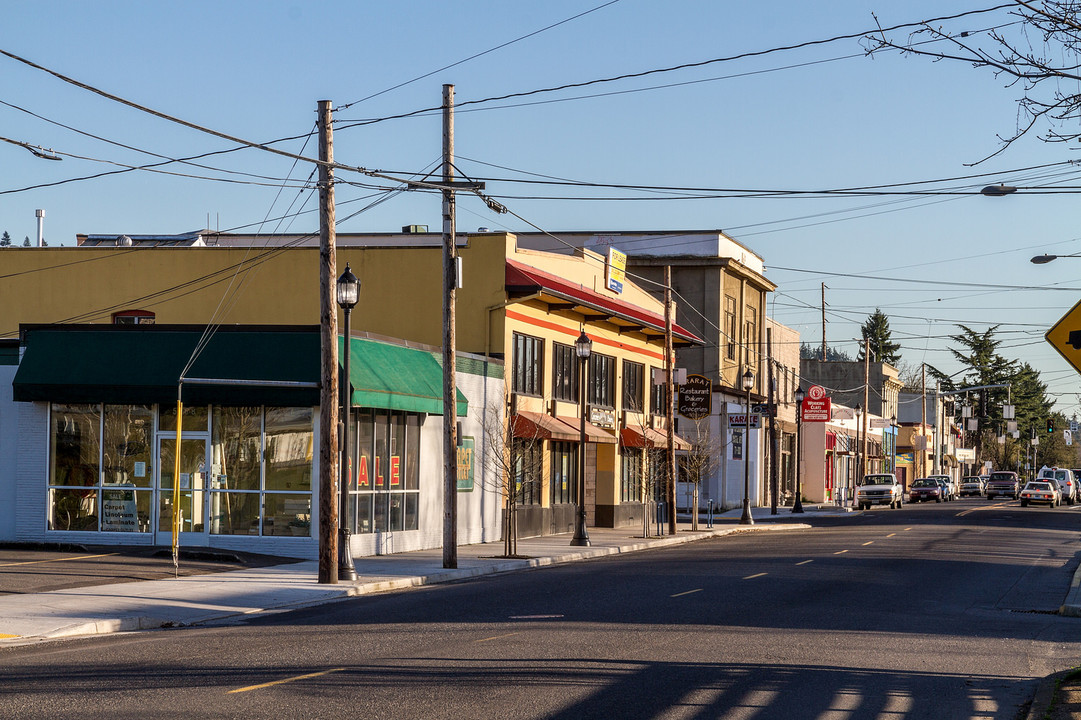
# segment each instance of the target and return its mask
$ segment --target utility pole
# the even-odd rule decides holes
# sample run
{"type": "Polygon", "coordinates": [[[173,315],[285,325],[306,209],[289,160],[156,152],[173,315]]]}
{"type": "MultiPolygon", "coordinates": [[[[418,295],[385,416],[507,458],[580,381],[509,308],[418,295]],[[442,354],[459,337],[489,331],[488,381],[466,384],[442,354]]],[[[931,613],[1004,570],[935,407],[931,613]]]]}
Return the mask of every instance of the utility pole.
{"type": "Polygon", "coordinates": [[[826,287],[823,281],[821,284],[821,313],[822,335],[822,357],[821,359],[824,363],[827,359],[826,321],[826,316],[825,309],[826,305],[825,298],[825,291],[826,287]]]}
{"type": "Polygon", "coordinates": [[[775,424],[775,392],[774,365],[772,355],[772,328],[766,327],[766,364],[768,373],[767,404],[769,411],[769,437],[771,504],[771,515],[777,515],[779,489],[778,460],[779,452],[778,439],[775,424]]]}
{"type": "Polygon", "coordinates": [[[335,304],[336,260],[336,244],[333,160],[332,113],[330,100],[318,101],[320,232],[320,309],[321,355],[319,466],[319,528],[318,583],[334,584],[338,583],[338,514],[337,491],[339,480],[338,453],[338,365],[337,312],[335,304]]]}
{"type": "Polygon", "coordinates": [[[443,383],[444,435],[443,439],[444,467],[443,568],[457,568],[457,464],[455,334],[455,313],[457,274],[455,210],[455,195],[451,184],[454,180],[454,126],[453,121],[454,85],[443,84],[443,181],[442,198],[443,244],[443,383]]]}
{"type": "Polygon", "coordinates": [[[867,456],[867,445],[868,417],[870,413],[869,400],[869,339],[865,337],[865,369],[864,396],[863,403],[865,411],[862,420],[862,441],[860,451],[861,469],[860,471],[863,475],[868,473],[866,458],[867,456]]]}
{"type": "MultiPolygon", "coordinates": [[[[666,490],[666,501],[668,505],[668,515],[669,535],[675,535],[677,522],[675,485],[676,475],[676,462],[674,436],[674,409],[675,399],[673,369],[673,358],[671,282],[671,266],[666,265],[664,275],[665,333],[666,403],[667,448],[668,482],[666,490]]],[[[692,508],[692,513],[697,513],[697,508],[692,508]]]]}

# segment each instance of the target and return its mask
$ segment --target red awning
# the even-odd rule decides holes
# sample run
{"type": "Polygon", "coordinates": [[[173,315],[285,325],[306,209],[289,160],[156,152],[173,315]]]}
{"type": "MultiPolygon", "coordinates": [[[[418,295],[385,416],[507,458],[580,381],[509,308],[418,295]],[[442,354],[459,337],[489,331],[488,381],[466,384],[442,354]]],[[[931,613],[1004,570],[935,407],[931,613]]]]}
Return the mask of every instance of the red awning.
{"type": "MultiPolygon", "coordinates": [[[[541,439],[560,441],[579,442],[582,437],[578,418],[555,417],[542,413],[521,411],[511,418],[513,436],[518,438],[541,439]]],[[[614,434],[588,422],[586,422],[586,442],[615,444],[616,440],[614,434]]]]}
{"type": "Polygon", "coordinates": [[[519,438],[556,440],[561,441],[579,441],[580,437],[579,430],[558,419],[547,414],[521,411],[511,417],[513,436],[519,438]]]}
{"type": "MultiPolygon", "coordinates": [[[[616,444],[616,439],[614,433],[606,430],[592,423],[586,422],[585,426],[587,442],[599,443],[616,444]]],[[[580,440],[580,418],[560,417],[558,419],[574,429],[575,433],[574,441],[580,440]]]]}
{"type": "MultiPolygon", "coordinates": [[[[620,436],[621,445],[628,447],[667,448],[667,434],[656,429],[645,427],[626,427],[621,429],[620,436]]],[[[691,443],[675,434],[675,441],[674,445],[676,450],[688,451],[692,447],[691,443]]]]}
{"type": "MultiPolygon", "coordinates": [[[[615,321],[656,334],[663,334],[665,327],[664,316],[600,293],[520,262],[508,259],[506,263],[505,284],[508,293],[518,292],[528,294],[542,293],[553,298],[592,310],[615,321]]],[[[702,339],[677,324],[673,324],[673,338],[680,344],[705,344],[702,339]]]]}

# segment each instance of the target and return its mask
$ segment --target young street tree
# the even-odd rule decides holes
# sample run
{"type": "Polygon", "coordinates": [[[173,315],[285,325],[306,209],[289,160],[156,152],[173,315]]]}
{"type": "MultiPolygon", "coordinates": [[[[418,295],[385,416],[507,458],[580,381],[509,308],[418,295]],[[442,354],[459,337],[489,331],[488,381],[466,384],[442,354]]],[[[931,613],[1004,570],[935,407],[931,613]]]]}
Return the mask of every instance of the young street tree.
{"type": "MultiPolygon", "coordinates": [[[[901,358],[899,351],[901,345],[893,342],[888,317],[877,307],[861,328],[862,337],[869,346],[872,359],[876,362],[883,362],[895,367],[899,365],[901,358]]],[[[861,344],[857,360],[864,361],[864,345],[861,344]]]]}
{"type": "Polygon", "coordinates": [[[865,47],[872,53],[890,49],[935,60],[960,61],[988,71],[1005,81],[1005,87],[1018,89],[1018,124],[1010,134],[999,136],[1002,145],[990,157],[999,154],[1021,137],[1038,128],[1046,127],[1040,136],[1046,142],[1069,142],[1081,139],[1081,66],[1078,55],[1081,50],[1081,4],[1075,0],[1015,0],[1016,7],[1006,13],[1010,18],[989,30],[972,32],[969,25],[952,32],[947,25],[926,25],[902,41],[883,33],[866,38],[865,47]],[[989,41],[990,49],[983,47],[989,41]]]}

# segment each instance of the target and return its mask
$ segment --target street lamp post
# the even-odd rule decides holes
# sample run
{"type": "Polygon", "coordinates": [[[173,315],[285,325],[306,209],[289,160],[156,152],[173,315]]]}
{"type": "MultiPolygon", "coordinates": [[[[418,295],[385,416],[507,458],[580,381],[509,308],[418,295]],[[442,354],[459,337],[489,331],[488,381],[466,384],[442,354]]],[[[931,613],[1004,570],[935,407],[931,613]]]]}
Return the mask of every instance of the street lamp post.
{"type": "Polygon", "coordinates": [[[742,506],[742,513],[739,524],[744,525],[750,525],[754,524],[749,505],[749,476],[750,454],[749,442],[751,421],[750,416],[750,401],[751,391],[754,385],[754,374],[748,367],[742,375],[742,382],[743,388],[746,392],[746,405],[745,424],[743,444],[744,478],[744,490],[742,506]]]}
{"type": "Polygon", "coordinates": [[[580,407],[580,440],[578,458],[578,474],[576,492],[576,505],[574,534],[570,546],[590,546],[590,541],[586,525],[585,492],[585,481],[586,423],[588,363],[591,354],[592,342],[583,329],[579,337],[576,341],[576,354],[579,359],[580,407]]]}
{"type": "Polygon", "coordinates": [[[797,387],[795,392],[796,408],[796,462],[795,469],[796,473],[795,498],[792,513],[804,513],[802,502],[801,471],[802,441],[801,431],[802,415],[802,405],[805,398],[805,392],[801,387],[797,387]]]}
{"type": "Polygon", "coordinates": [[[338,576],[340,580],[356,580],[357,576],[350,548],[351,530],[347,521],[348,480],[352,477],[352,470],[349,439],[350,435],[352,394],[351,390],[350,363],[351,350],[350,333],[350,316],[352,308],[358,303],[360,280],[351,272],[348,262],[344,273],[338,278],[336,286],[337,302],[344,312],[344,380],[342,384],[343,405],[342,460],[340,465],[339,494],[338,563],[338,576]]]}

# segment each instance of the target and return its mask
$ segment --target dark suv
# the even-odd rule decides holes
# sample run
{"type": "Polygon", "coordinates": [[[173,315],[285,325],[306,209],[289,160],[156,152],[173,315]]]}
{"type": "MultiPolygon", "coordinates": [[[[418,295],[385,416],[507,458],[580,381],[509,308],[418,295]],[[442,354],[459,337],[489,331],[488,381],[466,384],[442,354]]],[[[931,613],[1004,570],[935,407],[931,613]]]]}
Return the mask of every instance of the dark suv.
{"type": "Polygon", "coordinates": [[[985,493],[987,499],[991,499],[997,496],[1007,496],[1015,500],[1019,498],[1020,486],[1017,473],[1009,471],[996,471],[991,473],[986,484],[985,493]]]}

